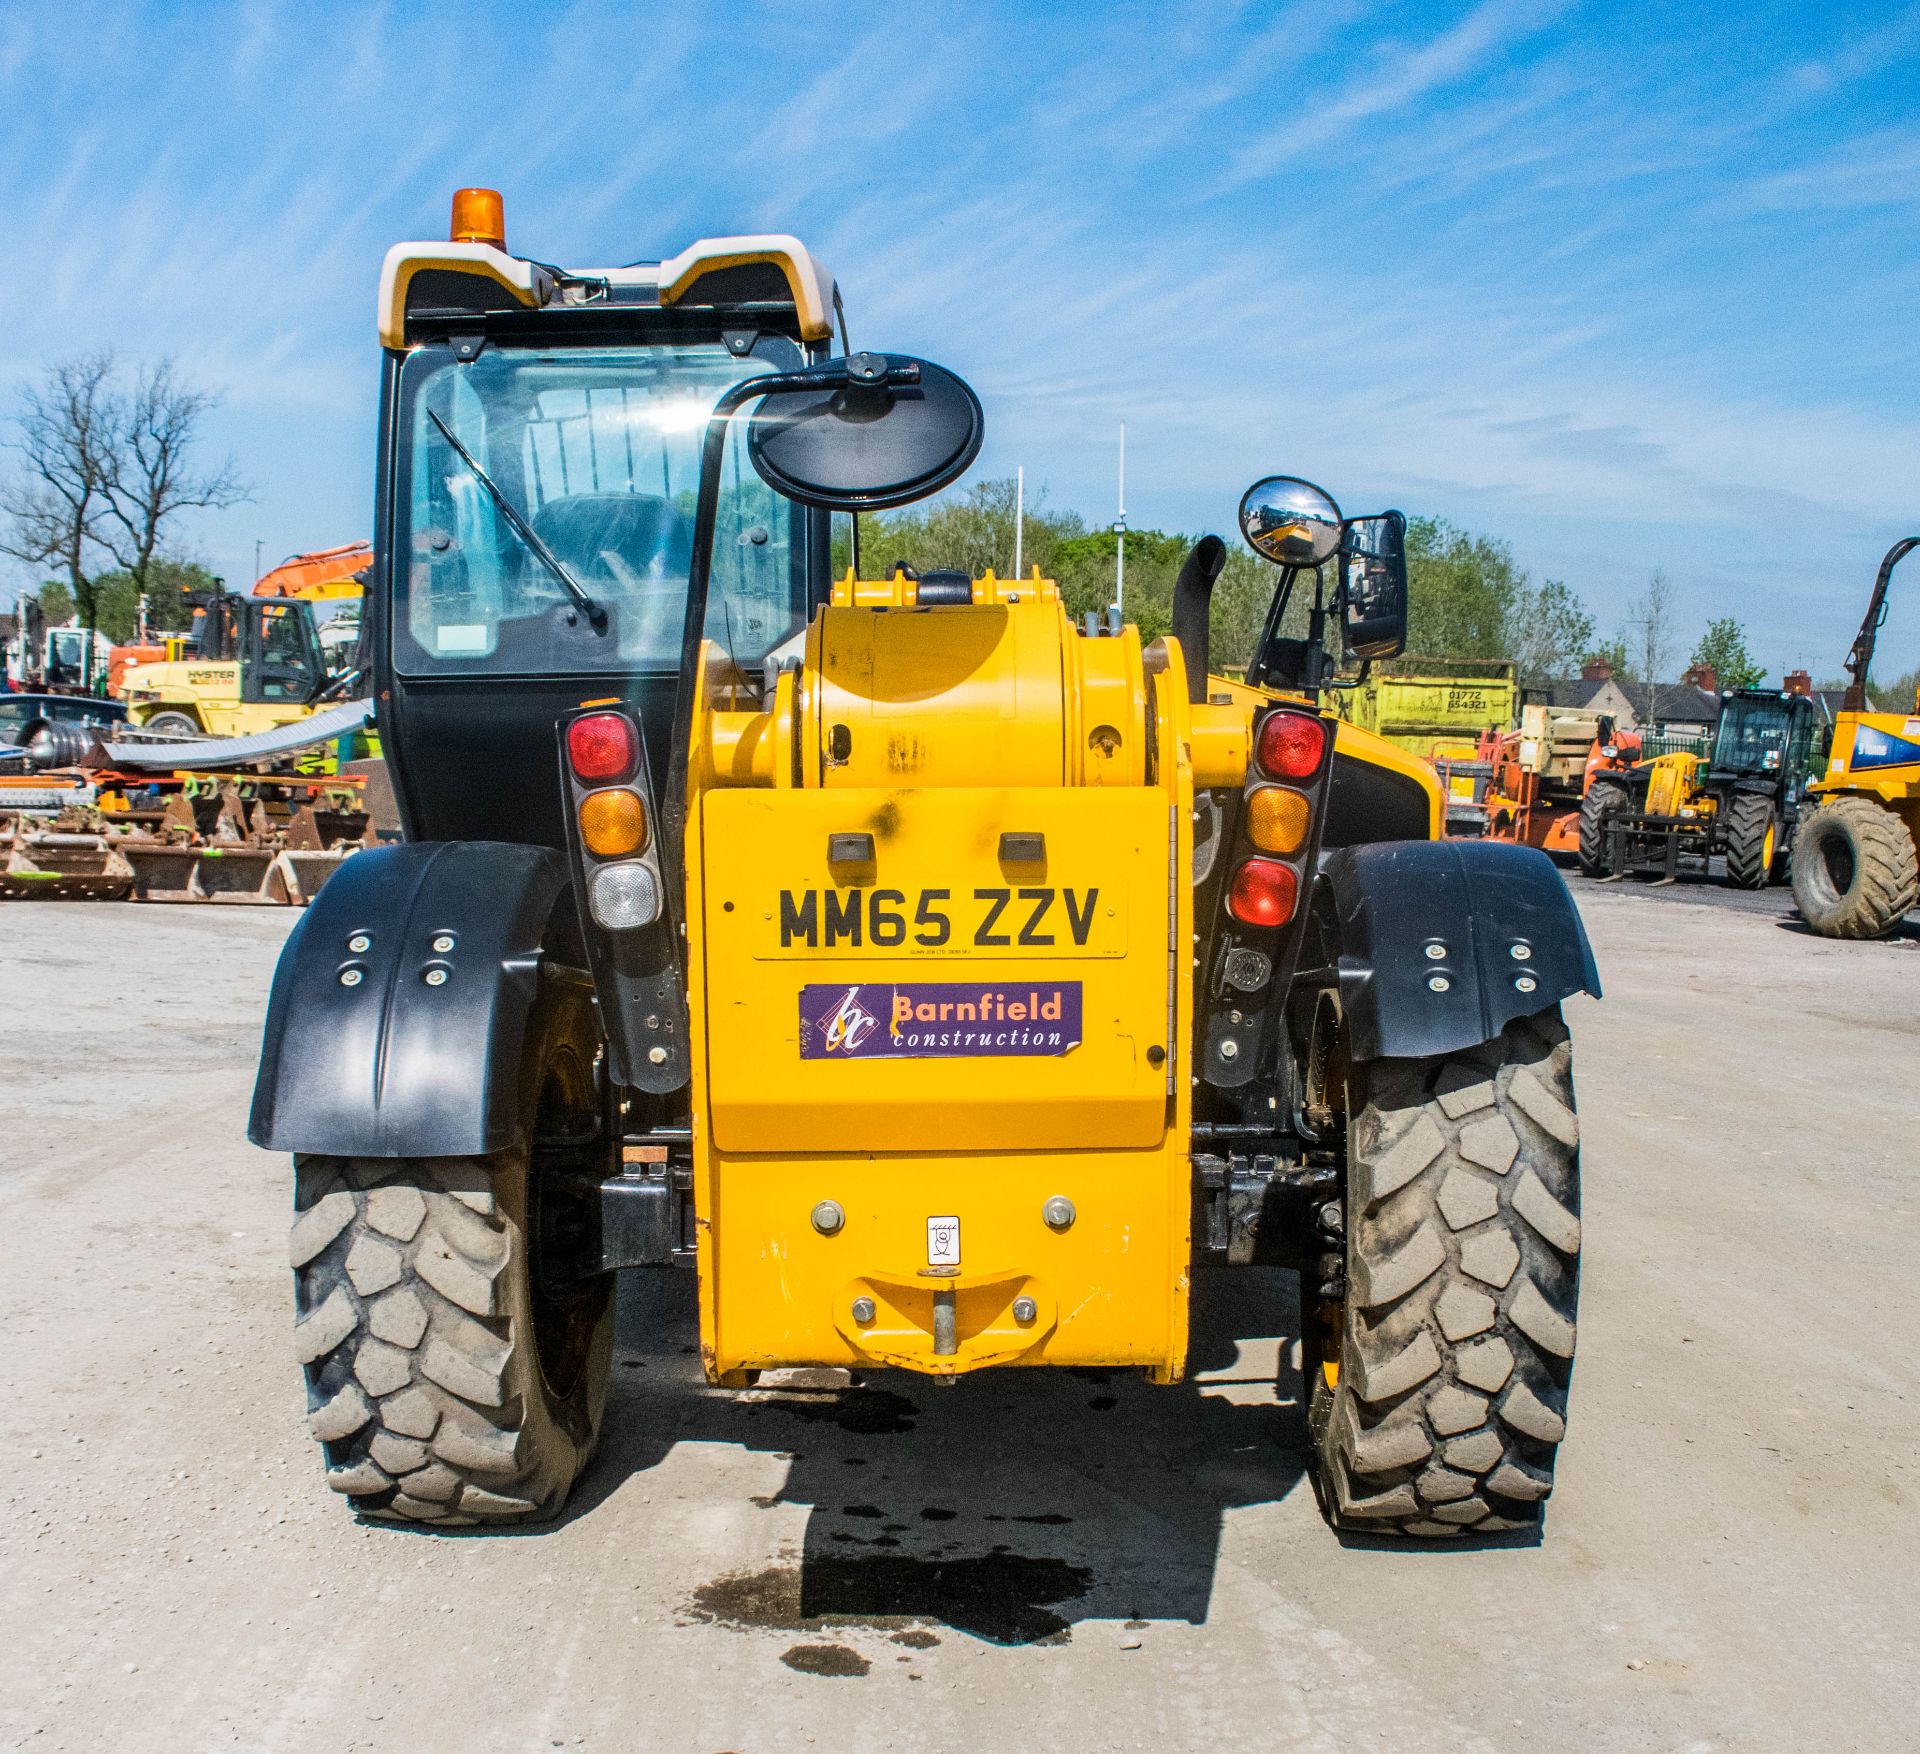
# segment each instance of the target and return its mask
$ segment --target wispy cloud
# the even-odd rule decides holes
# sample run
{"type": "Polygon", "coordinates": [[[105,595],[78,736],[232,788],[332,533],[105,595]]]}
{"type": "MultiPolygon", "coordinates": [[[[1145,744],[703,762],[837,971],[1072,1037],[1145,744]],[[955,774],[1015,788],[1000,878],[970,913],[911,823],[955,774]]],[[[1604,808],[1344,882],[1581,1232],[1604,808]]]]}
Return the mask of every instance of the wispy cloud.
{"type": "Polygon", "coordinates": [[[1907,115],[1920,8],[1862,29],[1793,0],[1672,18],[1609,0],[1569,8],[1520,0],[1300,0],[1280,7],[1198,0],[1092,9],[998,0],[945,19],[898,9],[502,4],[483,0],[160,8],[76,0],[73,9],[0,12],[0,200],[19,292],[0,331],[0,386],[80,346],[168,352],[227,397],[212,438],[261,483],[253,506],[195,527],[194,538],[237,577],[258,537],[276,554],[364,532],[369,520],[373,277],[389,241],[441,232],[452,187],[477,180],[503,186],[514,247],[583,266],[668,254],[702,233],[777,228],[805,236],[840,276],[856,339],[949,360],[977,382],[989,411],[984,470],[1022,465],[1062,503],[1098,515],[1111,502],[1114,428],[1126,419],[1134,515],[1175,528],[1229,525],[1244,480],[1280,467],[1321,475],[1343,501],[1439,512],[1513,538],[1524,561],[1605,600],[1661,563],[1704,605],[1733,588],[1758,645],[1794,637],[1843,648],[1858,608],[1838,581],[1829,602],[1782,560],[1768,506],[1830,532],[1835,580],[1869,572],[1884,527],[1907,516],[1920,463],[1912,300],[1920,274],[1920,134],[1907,115]]]}
{"type": "MultiPolygon", "coordinates": [[[[1328,145],[1364,124],[1399,112],[1436,89],[1483,70],[1491,51],[1543,23],[1551,9],[1503,0],[1484,0],[1460,21],[1423,43],[1374,45],[1355,59],[1363,69],[1328,101],[1316,101],[1309,85],[1289,77],[1276,78],[1271,86],[1277,101],[1296,111],[1288,120],[1245,144],[1234,157],[1221,183],[1227,190],[1265,179],[1304,153],[1328,145]]],[[[1289,56],[1282,63],[1285,73],[1294,73],[1296,65],[1289,56]]],[[[1307,44],[1307,67],[1311,69],[1313,44],[1307,44]]]]}
{"type": "Polygon", "coordinates": [[[1824,209],[1913,205],[1920,200],[1920,129],[1899,126],[1846,142],[1796,167],[1750,180],[1734,192],[1734,202],[1754,212],[1790,212],[1824,209]]]}
{"type": "Polygon", "coordinates": [[[1920,52],[1920,6],[1907,6],[1879,27],[1848,37],[1832,38],[1822,54],[1797,61],[1785,70],[1786,83],[1810,97],[1822,97],[1920,52]]]}

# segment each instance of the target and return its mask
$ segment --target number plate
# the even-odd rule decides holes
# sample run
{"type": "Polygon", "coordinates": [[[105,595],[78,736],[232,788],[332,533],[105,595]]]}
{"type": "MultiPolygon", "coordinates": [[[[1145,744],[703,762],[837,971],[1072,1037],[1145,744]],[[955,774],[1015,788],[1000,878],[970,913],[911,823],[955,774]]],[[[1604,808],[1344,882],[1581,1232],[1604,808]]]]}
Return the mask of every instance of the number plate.
{"type": "Polygon", "coordinates": [[[884,888],[780,888],[761,911],[765,917],[757,954],[764,957],[845,956],[1044,958],[1124,955],[1126,927],[1122,888],[1110,882],[1085,885],[991,885],[903,890],[884,888]]]}

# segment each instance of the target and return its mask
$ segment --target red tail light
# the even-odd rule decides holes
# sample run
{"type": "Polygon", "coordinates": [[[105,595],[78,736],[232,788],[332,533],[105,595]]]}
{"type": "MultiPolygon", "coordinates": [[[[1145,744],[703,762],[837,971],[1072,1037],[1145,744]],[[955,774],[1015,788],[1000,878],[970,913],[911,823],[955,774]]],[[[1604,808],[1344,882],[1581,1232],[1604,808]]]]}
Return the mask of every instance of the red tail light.
{"type": "Polygon", "coordinates": [[[1271,928],[1286,924],[1293,914],[1297,900],[1298,878],[1290,866],[1259,858],[1245,860],[1233,876],[1228,895],[1228,909],[1237,920],[1254,927],[1271,928]]]}
{"type": "Polygon", "coordinates": [[[572,721],[567,730],[568,757],[575,774],[584,781],[599,783],[625,780],[631,776],[637,763],[638,741],[633,723],[623,714],[604,712],[589,714],[572,721]]]}
{"type": "Polygon", "coordinates": [[[1278,710],[1263,721],[1257,736],[1256,755],[1260,768],[1272,779],[1307,780],[1318,771],[1325,745],[1326,731],[1322,719],[1305,713],[1278,710]]]}

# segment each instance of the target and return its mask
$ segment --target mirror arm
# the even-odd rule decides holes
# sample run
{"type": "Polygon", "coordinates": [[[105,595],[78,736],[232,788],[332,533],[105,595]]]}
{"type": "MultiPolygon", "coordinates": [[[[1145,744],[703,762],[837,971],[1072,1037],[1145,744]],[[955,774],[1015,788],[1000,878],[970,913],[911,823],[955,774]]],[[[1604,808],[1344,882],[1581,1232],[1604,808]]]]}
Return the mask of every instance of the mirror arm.
{"type": "Polygon", "coordinates": [[[1316,693],[1325,687],[1331,675],[1333,666],[1325,650],[1326,624],[1326,588],[1324,564],[1314,568],[1315,586],[1313,603],[1309,618],[1308,661],[1311,673],[1302,680],[1308,691],[1316,693]]]}
{"type": "Polygon", "coordinates": [[[1298,569],[1281,566],[1279,581],[1272,595],[1246,679],[1252,686],[1265,686],[1268,673],[1266,657],[1271,642],[1278,634],[1292,591],[1298,569]]]}
{"type": "MultiPolygon", "coordinates": [[[[822,388],[818,368],[742,379],[722,392],[711,411],[703,439],[686,597],[684,605],[667,771],[660,801],[661,866],[675,923],[684,913],[683,881],[686,790],[694,702],[695,672],[706,616],[724,448],[733,415],[746,403],[764,395],[822,388]]],[[[684,974],[685,940],[675,931],[674,952],[684,974]]]]}
{"type": "MultiPolygon", "coordinates": [[[[695,674],[706,618],[724,447],[733,416],[745,403],[768,396],[833,390],[855,383],[883,386],[906,386],[920,382],[919,364],[896,362],[879,355],[863,354],[789,371],[742,379],[721,392],[710,414],[703,441],[686,599],[684,606],[667,772],[659,808],[662,869],[672,918],[677,923],[684,915],[683,881],[687,783],[694,705],[695,674]]],[[[685,940],[675,931],[673,949],[684,979],[685,940]]]]}

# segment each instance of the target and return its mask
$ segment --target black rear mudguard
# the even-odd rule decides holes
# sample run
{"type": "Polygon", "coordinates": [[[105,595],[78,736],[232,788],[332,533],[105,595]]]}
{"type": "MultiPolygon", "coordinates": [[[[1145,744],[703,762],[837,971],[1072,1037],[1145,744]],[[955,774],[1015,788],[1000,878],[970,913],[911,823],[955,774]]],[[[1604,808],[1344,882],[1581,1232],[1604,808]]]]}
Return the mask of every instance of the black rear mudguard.
{"type": "Polygon", "coordinates": [[[1491,840],[1371,843],[1338,849],[1320,863],[1319,881],[1330,890],[1338,925],[1338,983],[1352,1058],[1425,1057],[1457,1051],[1494,1038],[1515,1018],[1531,1015],[1581,991],[1600,997],[1600,980],[1579,915],[1558,869],[1537,849],[1491,840]]]}
{"type": "Polygon", "coordinates": [[[283,948],[273,983],[249,1130],[253,1143],[273,1151],[387,1158],[491,1153],[513,1144],[520,1121],[520,1064],[524,1027],[538,987],[542,947],[568,883],[565,859],[549,848],[493,842],[408,843],[365,850],[346,860],[309,907],[283,948]]]}

